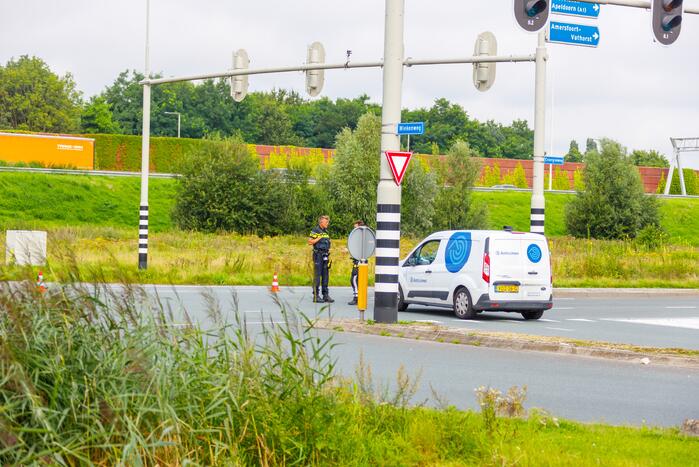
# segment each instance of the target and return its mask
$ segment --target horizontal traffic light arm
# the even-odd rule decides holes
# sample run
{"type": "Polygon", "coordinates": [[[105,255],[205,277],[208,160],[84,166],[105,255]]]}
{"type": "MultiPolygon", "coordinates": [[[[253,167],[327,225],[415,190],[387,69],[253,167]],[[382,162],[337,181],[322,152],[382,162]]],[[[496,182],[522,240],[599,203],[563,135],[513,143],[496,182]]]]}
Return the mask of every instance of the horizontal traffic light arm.
{"type": "MultiPolygon", "coordinates": [[[[577,0],[584,3],[606,4],[610,5],[632,7],[647,9],[651,9],[651,2],[643,0],[577,0]]],[[[692,7],[684,6],[684,13],[691,14],[699,14],[699,7],[692,7]]]]}
{"type": "MultiPolygon", "coordinates": [[[[178,82],[249,75],[279,73],[318,70],[359,68],[380,68],[384,66],[382,61],[370,62],[345,63],[331,64],[319,64],[253,69],[241,69],[207,74],[178,77],[172,77],[142,80],[139,84],[144,85],[155,85],[178,82]]],[[[430,59],[416,60],[408,57],[403,63],[406,67],[423,65],[489,63],[506,62],[512,63],[523,62],[532,62],[536,61],[536,55],[512,55],[508,56],[477,56],[458,58],[430,59]]]]}

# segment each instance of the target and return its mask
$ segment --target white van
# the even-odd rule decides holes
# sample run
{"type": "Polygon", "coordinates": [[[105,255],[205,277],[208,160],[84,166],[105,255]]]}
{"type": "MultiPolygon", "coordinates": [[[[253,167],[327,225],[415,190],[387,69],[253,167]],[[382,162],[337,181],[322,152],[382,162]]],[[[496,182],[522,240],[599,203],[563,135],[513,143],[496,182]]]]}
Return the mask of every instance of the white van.
{"type": "Polygon", "coordinates": [[[403,311],[411,304],[453,308],[456,316],[462,319],[472,319],[481,311],[497,311],[520,312],[525,319],[540,319],[545,310],[552,308],[552,279],[549,249],[546,238],[539,234],[508,231],[446,231],[433,233],[422,241],[401,263],[399,278],[399,310],[403,311]]]}

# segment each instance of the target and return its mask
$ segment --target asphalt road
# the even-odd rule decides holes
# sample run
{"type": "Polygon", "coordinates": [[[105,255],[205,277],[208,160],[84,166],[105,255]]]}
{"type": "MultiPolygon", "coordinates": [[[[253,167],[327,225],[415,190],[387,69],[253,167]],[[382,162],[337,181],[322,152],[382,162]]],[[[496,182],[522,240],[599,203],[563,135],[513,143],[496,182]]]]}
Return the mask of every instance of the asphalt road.
{"type": "MultiPolygon", "coordinates": [[[[511,386],[527,386],[528,392],[525,407],[541,407],[556,416],[582,421],[618,424],[673,426],[688,418],[699,418],[699,370],[650,365],[529,351],[514,351],[335,332],[333,339],[338,345],[333,351],[339,372],[352,377],[362,354],[369,364],[377,383],[391,385],[400,366],[404,366],[412,376],[420,378],[420,386],[412,402],[434,404],[432,389],[443,399],[460,408],[478,409],[474,391],[479,386],[496,387],[504,392],[511,386]]],[[[699,348],[699,313],[697,298],[670,299],[666,298],[579,299],[557,300],[555,308],[545,315],[545,321],[526,322],[516,315],[486,314],[472,322],[455,320],[448,311],[417,309],[399,314],[401,320],[434,320],[450,325],[492,330],[574,337],[649,345],[699,348]]],[[[163,303],[172,307],[176,321],[182,318],[185,309],[192,320],[206,327],[211,325],[207,303],[201,294],[206,290],[218,301],[224,318],[233,322],[235,309],[253,332],[261,326],[283,322],[282,311],[264,287],[158,287],[148,288],[163,303]]],[[[328,308],[311,303],[308,288],[284,288],[278,296],[290,310],[302,310],[308,315],[331,313],[335,316],[350,317],[358,315],[356,309],[345,304],[351,298],[349,289],[332,289],[337,302],[328,308]]]]}
{"type": "MultiPolygon", "coordinates": [[[[673,297],[631,297],[610,298],[554,298],[554,308],[545,312],[542,319],[535,321],[525,321],[520,314],[499,312],[482,313],[474,320],[461,320],[456,318],[450,310],[412,305],[404,312],[399,312],[398,319],[408,321],[428,321],[449,326],[462,327],[477,330],[510,332],[591,340],[656,347],[672,347],[699,350],[699,296],[673,297]]],[[[269,313],[279,309],[266,287],[209,287],[177,286],[178,299],[170,286],[158,286],[154,288],[168,302],[181,305],[199,319],[206,316],[202,311],[203,300],[201,295],[204,290],[208,290],[223,304],[229,303],[233,292],[238,296],[240,310],[253,322],[260,321],[260,312],[269,313]]],[[[321,312],[344,318],[359,317],[356,307],[345,304],[351,299],[351,290],[347,288],[332,288],[331,293],[336,300],[334,304],[327,306],[312,303],[309,287],[283,287],[278,296],[291,310],[300,310],[310,316],[321,312]]],[[[366,319],[372,318],[371,294],[366,319]]]]}

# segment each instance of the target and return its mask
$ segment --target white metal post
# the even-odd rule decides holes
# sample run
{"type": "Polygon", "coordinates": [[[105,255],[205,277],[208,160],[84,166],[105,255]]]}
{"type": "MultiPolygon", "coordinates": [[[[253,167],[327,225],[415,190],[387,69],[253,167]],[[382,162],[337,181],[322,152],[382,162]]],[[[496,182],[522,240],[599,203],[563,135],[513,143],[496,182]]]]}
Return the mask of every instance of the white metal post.
{"type": "Polygon", "coordinates": [[[687,195],[684,177],[683,170],[680,159],[681,153],[679,148],[675,148],[675,154],[679,177],[681,190],[681,194],[685,196],[687,195]]]}
{"type": "MultiPolygon", "coordinates": [[[[150,121],[151,92],[151,88],[150,84],[144,84],[143,89],[143,119],[142,144],[141,196],[140,199],[139,220],[138,263],[139,269],[147,269],[148,242],[148,199],[149,153],[150,121]]],[[[149,22],[150,0],[147,0],[146,25],[145,69],[145,79],[150,79],[149,54],[149,22]]]]}
{"type": "Polygon", "coordinates": [[[388,163],[383,152],[400,150],[400,140],[397,134],[397,126],[401,117],[401,98],[404,56],[403,32],[404,26],[404,0],[386,0],[384,59],[383,66],[383,92],[380,165],[380,179],[377,191],[377,216],[374,320],[378,322],[391,323],[397,322],[398,281],[400,250],[400,227],[401,187],[395,183],[388,163]]]}
{"type": "Polygon", "coordinates": [[[552,187],[553,169],[553,164],[549,164],[549,188],[548,186],[549,191],[552,191],[552,187]]]}
{"type": "Polygon", "coordinates": [[[177,113],[177,138],[180,138],[181,120],[181,114],[179,113],[177,113]]]}
{"type": "Polygon", "coordinates": [[[545,227],[544,164],[545,124],[546,82],[546,67],[547,55],[545,39],[545,33],[542,29],[538,34],[538,43],[536,51],[535,105],[534,138],[533,165],[533,186],[531,203],[530,232],[545,234],[545,227]]]}

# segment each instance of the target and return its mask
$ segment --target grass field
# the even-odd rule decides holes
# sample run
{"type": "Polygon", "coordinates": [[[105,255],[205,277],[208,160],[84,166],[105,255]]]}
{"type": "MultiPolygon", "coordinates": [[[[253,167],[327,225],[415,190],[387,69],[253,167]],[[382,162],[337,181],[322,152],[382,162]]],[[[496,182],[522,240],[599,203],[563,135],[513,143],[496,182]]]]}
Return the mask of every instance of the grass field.
{"type": "MultiPolygon", "coordinates": [[[[179,231],[171,224],[170,215],[176,194],[176,180],[154,179],[150,181],[150,254],[148,271],[140,272],[136,269],[137,228],[140,182],[138,178],[67,176],[32,174],[0,173],[0,225],[3,229],[16,228],[44,229],[49,231],[49,261],[47,279],[58,277],[76,260],[82,273],[88,277],[97,269],[110,280],[119,280],[124,274],[138,282],[249,285],[270,285],[273,272],[279,273],[281,285],[309,285],[312,277],[309,250],[303,235],[268,238],[230,234],[205,234],[179,231]]],[[[662,225],[670,234],[670,243],[654,251],[648,251],[634,242],[585,240],[566,237],[563,212],[572,195],[549,194],[547,198],[547,232],[551,241],[555,285],[569,287],[699,287],[699,234],[699,200],[690,199],[661,200],[662,225]]],[[[508,224],[519,230],[528,230],[530,200],[528,192],[475,192],[474,197],[488,206],[490,227],[499,229],[508,224]]],[[[331,285],[347,285],[350,271],[350,262],[344,239],[334,238],[331,285]]],[[[23,273],[19,268],[4,266],[0,268],[0,277],[15,278],[23,273]]],[[[402,254],[406,254],[418,239],[405,238],[401,243],[402,254]]],[[[0,239],[0,248],[4,247],[4,234],[0,239]]]]}
{"type": "Polygon", "coordinates": [[[372,378],[371,368],[361,360],[353,377],[338,376],[333,365],[332,338],[313,332],[310,319],[298,327],[296,320],[304,318],[287,309],[285,321],[252,333],[243,326],[243,318],[233,309],[234,322],[225,324],[216,304],[211,302],[209,314],[218,326],[206,332],[192,326],[173,326],[173,319],[155,303],[140,312],[142,291],[126,285],[120,293],[102,284],[71,284],[40,294],[30,280],[21,284],[0,283],[0,365],[4,381],[0,385],[0,465],[310,465],[314,466],[417,465],[648,466],[652,465],[693,466],[699,457],[699,438],[683,434],[676,428],[630,427],[575,423],[528,406],[525,388],[514,387],[504,393],[494,387],[464,388],[463,398],[475,398],[481,411],[460,411],[435,395],[436,407],[428,407],[413,398],[421,381],[409,377],[402,367],[390,388],[372,378]]]}

